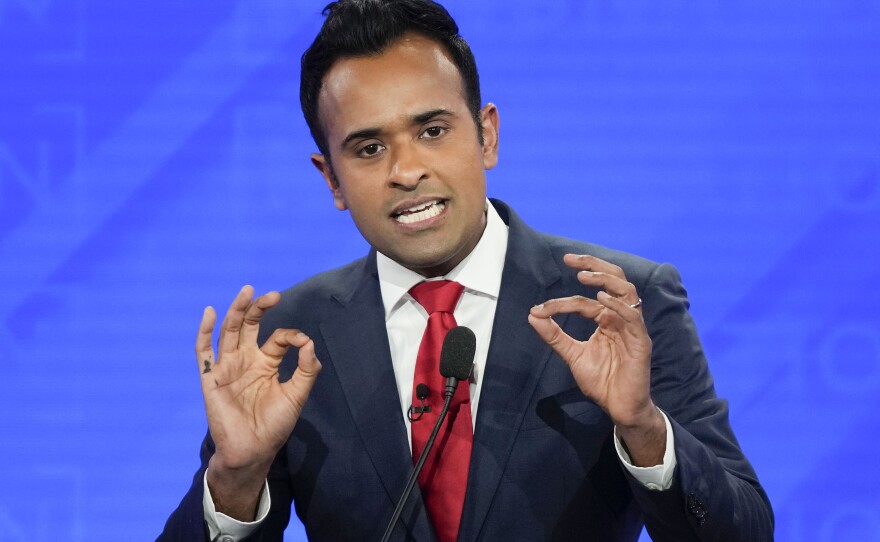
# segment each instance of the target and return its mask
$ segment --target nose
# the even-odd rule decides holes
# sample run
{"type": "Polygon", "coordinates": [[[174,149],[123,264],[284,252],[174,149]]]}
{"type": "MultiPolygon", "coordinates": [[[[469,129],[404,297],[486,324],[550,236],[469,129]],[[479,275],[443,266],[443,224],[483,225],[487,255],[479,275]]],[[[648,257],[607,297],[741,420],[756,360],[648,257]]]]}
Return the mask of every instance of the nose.
{"type": "Polygon", "coordinates": [[[414,190],[424,180],[428,177],[428,169],[419,150],[417,145],[408,142],[396,145],[392,152],[391,168],[389,174],[388,183],[390,187],[406,190],[414,190]]]}

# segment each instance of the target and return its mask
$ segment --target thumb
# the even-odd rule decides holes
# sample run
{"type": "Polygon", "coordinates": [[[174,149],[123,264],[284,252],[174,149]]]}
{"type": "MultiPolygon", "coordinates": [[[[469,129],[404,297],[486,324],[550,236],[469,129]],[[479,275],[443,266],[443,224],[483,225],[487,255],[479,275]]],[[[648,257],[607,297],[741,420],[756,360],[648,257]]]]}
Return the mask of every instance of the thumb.
{"type": "Polygon", "coordinates": [[[575,356],[574,348],[576,341],[562,330],[560,326],[550,317],[540,317],[533,313],[528,315],[528,321],[541,339],[547,344],[565,361],[570,364],[573,360],[575,356]]]}
{"type": "Polygon", "coordinates": [[[315,354],[315,349],[313,341],[303,334],[298,334],[297,339],[306,341],[299,346],[298,357],[298,364],[291,379],[284,384],[289,396],[294,401],[299,413],[302,410],[315,383],[322,366],[315,354]]]}

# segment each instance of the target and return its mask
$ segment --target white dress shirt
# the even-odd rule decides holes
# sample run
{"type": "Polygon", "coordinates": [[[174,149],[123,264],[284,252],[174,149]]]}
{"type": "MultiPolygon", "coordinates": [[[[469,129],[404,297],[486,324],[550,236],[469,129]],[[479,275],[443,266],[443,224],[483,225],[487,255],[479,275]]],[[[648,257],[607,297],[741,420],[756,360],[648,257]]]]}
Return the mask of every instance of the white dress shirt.
{"type": "MultiPolygon", "coordinates": [[[[509,230],[493,207],[487,202],[487,224],[480,241],[471,253],[451,271],[439,279],[456,281],[465,288],[454,311],[456,323],[471,329],[476,337],[476,351],[470,387],[472,422],[476,421],[479,399],[499,292],[509,230]]],[[[407,414],[411,401],[416,362],[421,340],[427,325],[428,313],[407,291],[426,279],[380,253],[377,256],[377,266],[392,360],[403,417],[406,422],[408,441],[411,441],[411,429],[407,414]]]]}
{"type": "MultiPolygon", "coordinates": [[[[446,275],[432,280],[442,279],[456,281],[464,286],[464,291],[454,311],[454,316],[458,325],[467,326],[475,333],[477,345],[474,370],[470,385],[472,420],[476,424],[480,394],[507,248],[508,228],[492,205],[486,201],[486,227],[478,244],[468,256],[446,275]]],[[[401,410],[411,447],[411,429],[407,414],[411,401],[416,360],[422,336],[427,325],[428,313],[407,291],[426,278],[402,266],[381,253],[377,253],[377,266],[393,368],[397,385],[401,410]]],[[[253,532],[265,518],[270,507],[268,484],[264,485],[256,520],[250,523],[241,522],[215,511],[205,476],[204,487],[205,516],[212,540],[222,532],[221,542],[236,542],[253,532]]],[[[675,465],[674,444],[671,425],[664,414],[667,430],[666,451],[662,465],[644,468],[634,466],[615,433],[615,446],[622,463],[636,479],[651,489],[669,489],[675,465]]]]}

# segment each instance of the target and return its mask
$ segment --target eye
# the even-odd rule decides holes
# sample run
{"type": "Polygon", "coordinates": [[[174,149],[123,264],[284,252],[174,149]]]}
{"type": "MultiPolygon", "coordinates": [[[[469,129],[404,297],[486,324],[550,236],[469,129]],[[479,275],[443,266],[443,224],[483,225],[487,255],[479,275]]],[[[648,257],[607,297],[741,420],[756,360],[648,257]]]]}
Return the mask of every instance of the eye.
{"type": "Polygon", "coordinates": [[[377,143],[373,143],[367,145],[363,147],[358,151],[358,155],[364,157],[371,157],[376,155],[380,153],[384,149],[383,145],[377,143]]]}
{"type": "Polygon", "coordinates": [[[421,137],[425,139],[434,139],[439,137],[443,135],[448,129],[441,126],[431,126],[424,130],[421,137]]]}

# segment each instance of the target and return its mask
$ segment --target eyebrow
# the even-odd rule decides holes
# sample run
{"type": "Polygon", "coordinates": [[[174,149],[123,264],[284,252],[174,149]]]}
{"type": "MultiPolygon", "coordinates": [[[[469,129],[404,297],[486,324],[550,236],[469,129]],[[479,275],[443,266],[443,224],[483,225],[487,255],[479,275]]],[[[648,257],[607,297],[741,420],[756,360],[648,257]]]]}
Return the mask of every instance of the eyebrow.
{"type": "MultiPolygon", "coordinates": [[[[355,140],[373,138],[378,136],[382,133],[382,129],[377,127],[370,127],[349,133],[343,140],[340,145],[340,149],[345,149],[349,143],[355,140]]],[[[411,124],[421,124],[442,116],[454,116],[453,112],[442,108],[438,108],[414,115],[411,119],[411,124]]]]}
{"type": "Polygon", "coordinates": [[[451,116],[454,114],[450,111],[442,108],[431,110],[414,116],[412,119],[412,124],[419,124],[430,121],[437,117],[442,116],[451,116]]]}

